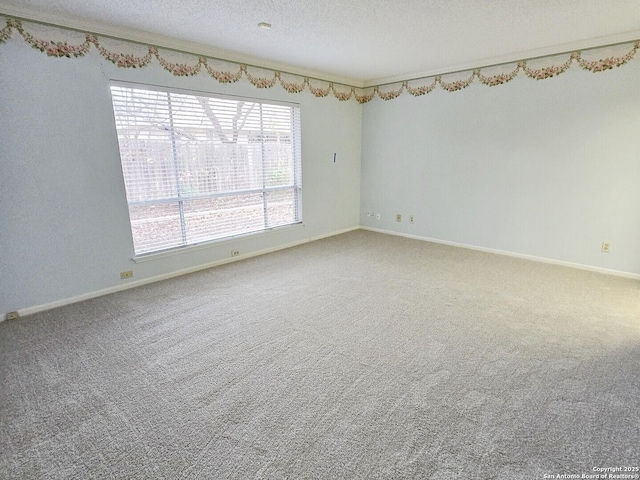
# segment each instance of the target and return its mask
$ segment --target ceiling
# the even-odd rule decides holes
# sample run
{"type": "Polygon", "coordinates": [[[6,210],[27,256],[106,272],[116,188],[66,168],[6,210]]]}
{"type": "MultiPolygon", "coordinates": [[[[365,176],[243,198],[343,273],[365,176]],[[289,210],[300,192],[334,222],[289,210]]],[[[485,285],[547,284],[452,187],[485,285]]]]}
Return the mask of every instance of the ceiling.
{"type": "Polygon", "coordinates": [[[288,66],[290,72],[319,76],[336,81],[344,80],[363,85],[442,73],[640,38],[640,0],[237,0],[0,0],[0,13],[89,29],[97,33],[114,33],[130,39],[142,38],[161,46],[169,46],[168,41],[175,41],[177,46],[192,45],[213,49],[228,59],[283,69],[288,66]],[[260,21],[272,24],[271,30],[258,28],[260,21]]]}

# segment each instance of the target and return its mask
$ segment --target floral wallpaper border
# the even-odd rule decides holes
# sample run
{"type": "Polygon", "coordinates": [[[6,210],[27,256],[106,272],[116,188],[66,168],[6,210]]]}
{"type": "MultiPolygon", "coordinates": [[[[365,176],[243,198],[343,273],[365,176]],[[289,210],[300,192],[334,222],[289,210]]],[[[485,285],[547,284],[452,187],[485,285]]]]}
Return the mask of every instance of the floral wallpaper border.
{"type": "MultiPolygon", "coordinates": [[[[574,63],[585,70],[595,73],[601,72],[624,65],[634,58],[640,47],[640,40],[621,44],[631,49],[625,55],[608,57],[592,61],[585,60],[580,51],[571,52],[564,63],[537,69],[529,67],[527,59],[517,62],[511,72],[488,76],[483,75],[482,68],[469,70],[469,77],[463,80],[446,82],[441,75],[394,83],[398,88],[384,91],[383,85],[360,88],[327,81],[317,80],[326,87],[316,87],[311,84],[310,78],[269,69],[262,69],[272,72],[273,76],[269,78],[251,75],[248,65],[224,61],[237,67],[236,71],[215,70],[205,56],[200,56],[194,65],[168,62],[161,54],[157,46],[145,45],[147,53],[142,56],[110,51],[102,46],[97,35],[85,32],[79,32],[85,35],[84,42],[74,45],[64,42],[57,42],[37,38],[25,29],[21,20],[6,16],[6,25],[0,31],[0,44],[6,42],[15,31],[32,47],[52,57],[76,58],[84,56],[94,47],[102,57],[121,68],[142,68],[148,66],[154,58],[166,70],[176,76],[193,76],[203,71],[221,83],[233,83],[238,81],[244,76],[254,87],[262,89],[271,88],[278,84],[289,93],[298,93],[308,90],[316,97],[326,97],[331,94],[340,101],[354,99],[362,104],[369,102],[376,96],[383,100],[393,100],[405,92],[415,96],[422,96],[435,90],[438,86],[448,92],[460,91],[477,81],[490,87],[504,84],[512,80],[522,73],[527,77],[537,80],[543,80],[565,73],[574,63]],[[286,75],[301,79],[300,83],[288,82],[282,77],[286,75]],[[426,82],[419,86],[411,86],[415,81],[426,82]]],[[[62,30],[69,30],[63,27],[58,27],[62,30]]]]}

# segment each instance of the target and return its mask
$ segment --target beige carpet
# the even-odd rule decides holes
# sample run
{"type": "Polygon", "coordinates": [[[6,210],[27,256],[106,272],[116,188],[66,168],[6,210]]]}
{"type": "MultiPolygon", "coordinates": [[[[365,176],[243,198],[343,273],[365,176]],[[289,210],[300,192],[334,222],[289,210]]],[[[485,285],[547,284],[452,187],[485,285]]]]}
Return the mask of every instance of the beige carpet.
{"type": "Polygon", "coordinates": [[[640,466],[640,282],[362,231],[357,231],[322,241],[0,324],[0,478],[298,479],[543,479],[544,475],[591,474],[594,468],[640,466]]]}

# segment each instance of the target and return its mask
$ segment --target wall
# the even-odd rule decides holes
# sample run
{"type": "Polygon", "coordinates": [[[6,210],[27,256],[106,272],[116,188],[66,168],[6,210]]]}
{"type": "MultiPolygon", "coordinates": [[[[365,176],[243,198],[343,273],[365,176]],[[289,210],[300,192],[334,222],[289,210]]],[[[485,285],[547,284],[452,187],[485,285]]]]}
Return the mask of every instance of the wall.
{"type": "Polygon", "coordinates": [[[364,106],[362,142],[361,221],[363,226],[443,241],[578,264],[593,268],[640,274],[640,82],[640,61],[636,60],[615,70],[594,74],[574,67],[561,76],[541,81],[520,77],[505,85],[490,87],[478,83],[452,94],[439,89],[423,97],[413,97],[407,94],[388,102],[377,99],[364,106]],[[602,241],[611,242],[611,253],[600,252],[602,241]],[[367,211],[382,213],[380,221],[366,215],[367,211]],[[396,212],[404,215],[401,224],[395,221],[396,212]],[[408,224],[408,215],[415,215],[415,224],[408,224]]]}
{"type": "Polygon", "coordinates": [[[559,77],[543,81],[518,78],[505,85],[491,88],[477,84],[455,94],[438,90],[421,98],[404,94],[388,103],[377,98],[363,107],[352,101],[342,103],[332,98],[314,98],[310,93],[288,94],[278,87],[259,91],[245,82],[224,86],[203,74],[188,78],[173,77],[156,64],[141,70],[117,68],[94,53],[83,59],[52,59],[28,46],[16,35],[0,48],[0,314],[14,310],[27,311],[129,284],[119,279],[119,271],[134,270],[134,283],[228,259],[232,248],[246,255],[312,239],[361,225],[426,238],[640,275],[640,79],[640,60],[609,72],[594,74],[574,68],[559,77]],[[111,79],[301,103],[302,112],[304,227],[251,237],[138,264],[132,262],[133,250],[108,87],[111,79]],[[601,241],[611,241],[611,253],[600,253],[601,241]],[[365,216],[366,211],[381,212],[381,220],[365,216]],[[396,212],[405,215],[401,223],[394,222],[396,212]],[[408,215],[415,215],[416,224],[407,224],[408,215]]]}
{"type": "Polygon", "coordinates": [[[5,44],[0,45],[0,249],[0,315],[13,310],[34,311],[39,306],[49,306],[96,292],[118,288],[128,281],[120,281],[119,272],[133,269],[135,282],[228,259],[232,249],[245,255],[315,238],[358,226],[359,214],[361,107],[356,101],[340,102],[333,98],[315,98],[309,93],[289,94],[279,87],[259,91],[245,82],[224,86],[202,73],[194,77],[174,77],[156,64],[143,69],[119,69],[94,53],[82,59],[51,58],[29,47],[16,35],[5,44]],[[147,83],[215,93],[234,94],[299,103],[301,107],[302,135],[304,228],[293,228],[231,242],[213,244],[209,247],[137,264],[132,261],[133,248],[109,90],[109,79],[147,83]],[[334,151],[338,160],[333,163],[334,151]]]}

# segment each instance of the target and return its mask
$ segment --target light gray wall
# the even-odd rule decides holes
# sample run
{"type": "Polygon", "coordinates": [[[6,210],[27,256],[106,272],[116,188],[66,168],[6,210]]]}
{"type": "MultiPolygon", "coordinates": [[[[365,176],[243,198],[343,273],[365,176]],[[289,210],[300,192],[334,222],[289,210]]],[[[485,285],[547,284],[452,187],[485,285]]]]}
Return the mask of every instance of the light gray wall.
{"type": "Polygon", "coordinates": [[[493,88],[476,84],[461,92],[449,93],[439,90],[418,99],[407,94],[388,102],[376,99],[364,106],[305,94],[290,95],[279,88],[259,90],[245,83],[223,86],[203,74],[192,78],[175,78],[156,65],[141,70],[119,69],[94,54],[82,59],[52,59],[14,38],[0,48],[0,313],[50,303],[120,285],[119,271],[133,270],[137,281],[229,258],[231,248],[251,253],[362,225],[431,238],[633,273],[640,273],[640,74],[639,60],[616,70],[594,75],[575,68],[557,78],[538,82],[524,78],[493,88]],[[302,109],[303,172],[305,228],[252,237],[232,246],[227,243],[139,264],[132,263],[133,249],[108,87],[110,79],[156,84],[210,92],[298,102],[302,109]],[[601,241],[611,241],[611,254],[600,253],[601,241]],[[366,217],[366,211],[381,212],[381,221],[366,217]],[[403,223],[395,223],[395,213],[403,213],[403,223]],[[416,224],[406,223],[410,214],[415,215],[416,224]]]}
{"type": "Polygon", "coordinates": [[[95,54],[81,59],[49,58],[16,38],[0,46],[0,276],[0,313],[42,305],[121,285],[119,271],[134,270],[134,281],[178,271],[228,258],[232,249],[239,249],[242,254],[273,248],[357,226],[359,221],[361,106],[355,102],[341,102],[332,98],[315,98],[309,93],[289,94],[279,87],[259,91],[244,81],[227,87],[203,74],[189,78],[174,77],[156,64],[143,69],[119,69],[95,54]],[[295,102],[301,104],[304,228],[250,237],[235,244],[225,243],[139,264],[132,262],[133,248],[109,90],[109,79],[123,80],[211,92],[295,102]],[[337,154],[337,162],[333,163],[333,152],[337,154]]]}
{"type": "Polygon", "coordinates": [[[363,113],[361,207],[361,225],[451,242],[638,274],[640,270],[640,81],[640,62],[636,59],[626,66],[610,71],[594,74],[575,67],[560,77],[539,81],[520,77],[505,85],[492,87],[476,84],[455,94],[439,90],[422,97],[413,97],[407,94],[388,102],[377,99],[365,105],[363,113]],[[611,241],[611,253],[600,252],[602,241],[611,241]],[[366,216],[366,211],[381,212],[381,220],[366,216]],[[395,213],[404,214],[402,224],[395,221],[395,213]],[[409,224],[407,216],[415,214],[415,224],[409,224]]]}

